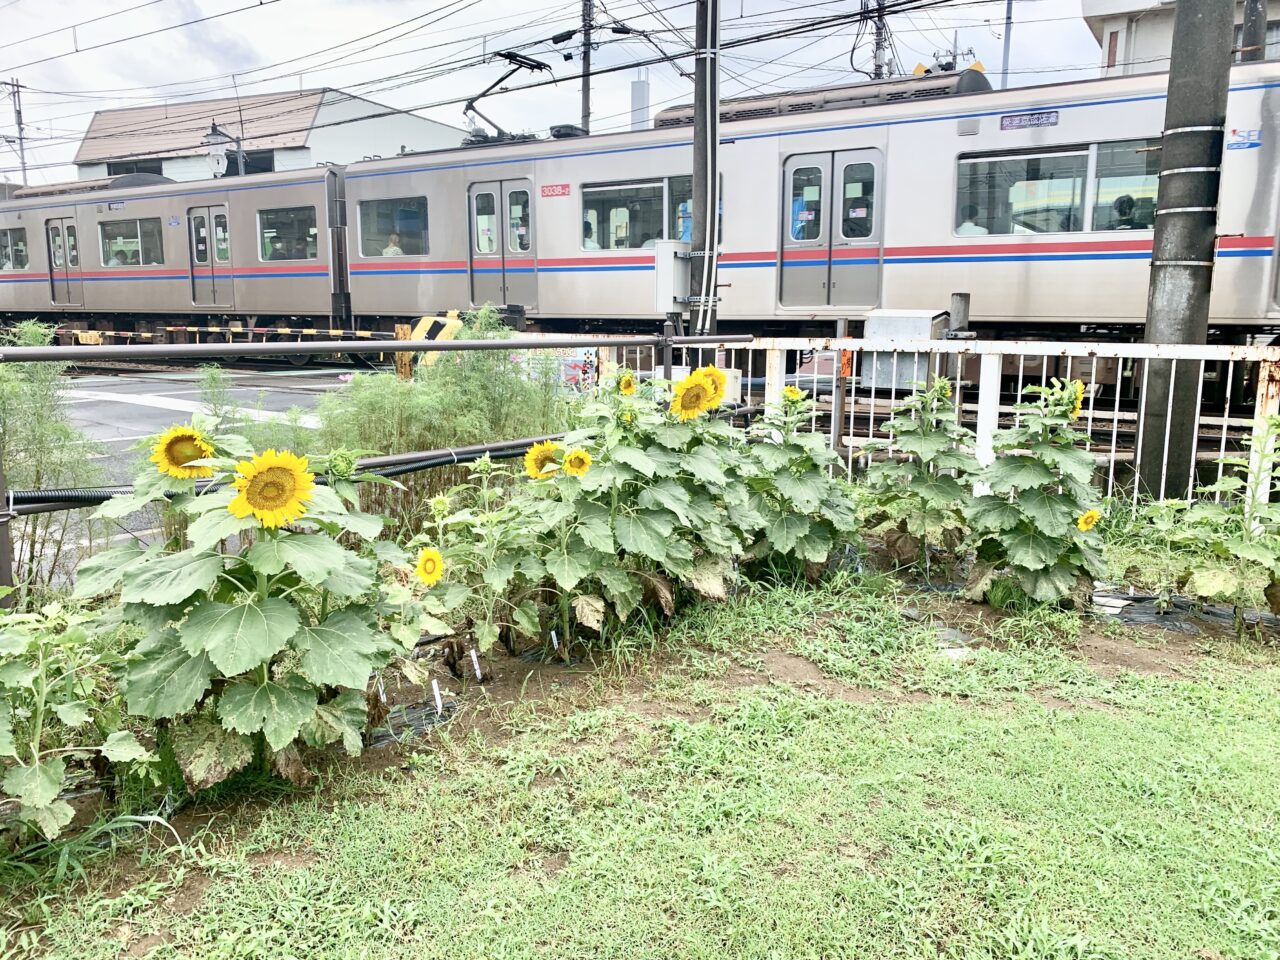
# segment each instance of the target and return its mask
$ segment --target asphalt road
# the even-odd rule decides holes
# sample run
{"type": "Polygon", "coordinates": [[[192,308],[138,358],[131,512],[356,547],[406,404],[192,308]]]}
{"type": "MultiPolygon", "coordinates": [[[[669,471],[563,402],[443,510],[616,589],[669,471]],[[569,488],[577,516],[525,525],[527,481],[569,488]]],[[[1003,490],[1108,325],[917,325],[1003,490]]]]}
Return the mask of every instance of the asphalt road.
{"type": "MultiPolygon", "coordinates": [[[[75,425],[82,430],[97,449],[92,457],[102,461],[110,483],[130,483],[139,462],[150,454],[132,447],[176,423],[187,422],[193,412],[205,410],[198,371],[187,371],[68,377],[64,401],[75,425]]],[[[320,396],[342,385],[339,378],[351,372],[338,367],[300,370],[226,370],[228,402],[237,406],[246,418],[256,420],[287,419],[291,408],[312,409],[320,396]]],[[[304,425],[315,422],[305,413],[300,422],[304,425]]]]}

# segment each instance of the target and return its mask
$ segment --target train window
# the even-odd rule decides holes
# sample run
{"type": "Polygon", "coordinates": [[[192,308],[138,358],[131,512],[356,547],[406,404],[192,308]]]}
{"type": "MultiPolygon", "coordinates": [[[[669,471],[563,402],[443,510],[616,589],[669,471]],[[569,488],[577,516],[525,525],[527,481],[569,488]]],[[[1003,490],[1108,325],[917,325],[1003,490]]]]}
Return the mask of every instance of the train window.
{"type": "Polygon", "coordinates": [[[507,194],[508,238],[509,249],[513,252],[528,252],[531,246],[531,238],[529,193],[525,190],[512,190],[507,194]]]}
{"type": "Polygon", "coordinates": [[[595,187],[582,186],[583,236],[582,249],[636,249],[652,246],[654,241],[664,236],[664,222],[665,186],[663,180],[648,182],[595,187]]]}
{"type": "MultiPolygon", "coordinates": [[[[102,266],[117,266],[159,264],[164,263],[161,220],[157,218],[102,222],[100,227],[102,266]]],[[[67,226],[67,247],[69,260],[74,267],[76,255],[73,227],[67,226]]]]}
{"type": "Polygon", "coordinates": [[[28,267],[29,260],[27,251],[26,234],[25,228],[14,228],[12,229],[0,229],[0,271],[24,270],[28,267]]]}
{"type": "Polygon", "coordinates": [[[844,166],[843,173],[841,208],[841,236],[845,239],[860,239],[870,237],[873,231],[874,217],[873,205],[874,201],[875,174],[874,167],[871,163],[852,163],[844,166]]]}
{"type": "Polygon", "coordinates": [[[692,242],[692,208],[693,180],[692,176],[668,177],[668,224],[666,238],[692,242]]]}
{"type": "Polygon", "coordinates": [[[80,265],[79,260],[77,238],[77,231],[75,225],[67,224],[65,229],[67,260],[69,267],[77,267],[80,265]]]}
{"type": "Polygon", "coordinates": [[[50,249],[50,262],[54,268],[62,268],[65,266],[63,254],[61,230],[59,226],[50,224],[47,228],[47,231],[50,249]]]}
{"type": "Polygon", "coordinates": [[[260,243],[259,255],[261,260],[272,261],[316,259],[318,250],[318,236],[315,206],[263,210],[258,212],[260,243]]]}
{"type": "Polygon", "coordinates": [[[223,214],[214,214],[214,250],[215,260],[220,263],[227,263],[231,259],[229,250],[230,244],[227,215],[223,214]]]}
{"type": "Polygon", "coordinates": [[[822,233],[822,213],[823,207],[822,172],[819,167],[798,167],[792,172],[791,187],[791,239],[800,241],[820,239],[822,233]]]}
{"type": "Polygon", "coordinates": [[[1078,152],[960,159],[955,224],[955,235],[1014,235],[1081,231],[1083,227],[1083,195],[1088,163],[1088,152],[1078,152]]]}
{"type": "Polygon", "coordinates": [[[1150,229],[1154,227],[1156,198],[1159,180],[1160,158],[1160,140],[1136,140],[1118,143],[1100,144],[1097,149],[1095,203],[1093,213],[1093,230],[1150,229]]]}
{"type": "Polygon", "coordinates": [[[428,232],[427,201],[425,197],[361,201],[359,205],[361,256],[369,257],[424,256],[428,251],[428,232]]]}
{"type": "Polygon", "coordinates": [[[207,224],[206,216],[200,215],[192,216],[192,233],[194,240],[194,249],[193,254],[195,262],[199,264],[206,264],[209,259],[207,224]]]}
{"type": "Polygon", "coordinates": [[[494,254],[498,251],[496,206],[494,195],[488,192],[474,194],[474,229],[476,252],[483,254],[494,254]]]}

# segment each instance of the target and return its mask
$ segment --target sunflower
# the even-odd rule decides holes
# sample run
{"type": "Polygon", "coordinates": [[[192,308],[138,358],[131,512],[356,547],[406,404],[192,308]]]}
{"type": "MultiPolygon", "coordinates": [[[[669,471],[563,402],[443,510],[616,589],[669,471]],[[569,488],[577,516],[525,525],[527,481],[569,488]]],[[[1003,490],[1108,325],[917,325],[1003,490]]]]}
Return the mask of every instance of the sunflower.
{"type": "Polygon", "coordinates": [[[620,394],[624,396],[630,396],[634,395],[637,389],[637,383],[634,374],[630,371],[625,371],[619,377],[617,383],[617,387],[620,394]]]}
{"type": "Polygon", "coordinates": [[[1101,512],[1095,509],[1092,509],[1087,511],[1078,518],[1077,522],[1077,526],[1080,531],[1085,532],[1092,530],[1101,518],[1101,512]]]}
{"type": "Polygon", "coordinates": [[[788,385],[783,388],[782,395],[784,400],[790,402],[799,402],[805,399],[806,395],[804,391],[794,386],[788,385]]]}
{"type": "Polygon", "coordinates": [[[434,586],[442,578],[445,568],[444,560],[439,550],[433,547],[425,547],[419,553],[415,567],[415,575],[428,587],[434,586]]]}
{"type": "Polygon", "coordinates": [[[948,399],[952,397],[952,385],[949,379],[940,378],[942,396],[948,399]]]}
{"type": "Polygon", "coordinates": [[[713,406],[712,402],[715,394],[714,382],[709,379],[702,370],[694,372],[675,385],[670,409],[672,413],[677,415],[681,421],[687,421],[695,418],[713,406]]]}
{"type": "Polygon", "coordinates": [[[586,474],[592,463],[592,458],[588,452],[582,449],[574,449],[567,454],[564,459],[564,472],[571,476],[580,477],[586,474]]]}
{"type": "Polygon", "coordinates": [[[239,463],[233,484],[238,493],[227,508],[235,517],[243,518],[253,515],[267,528],[281,527],[302,517],[307,509],[306,502],[313,497],[314,475],[308,471],[308,460],[290,452],[271,449],[249,461],[239,463]]]}
{"type": "Polygon", "coordinates": [[[708,410],[718,408],[723,402],[727,380],[726,374],[714,365],[707,365],[696,370],[695,374],[700,374],[712,385],[712,395],[707,405],[708,410]]]}
{"type": "Polygon", "coordinates": [[[524,463],[526,474],[532,479],[539,479],[545,476],[549,467],[555,467],[555,456],[561,445],[553,441],[544,441],[533,445],[525,454],[524,463]]]}
{"type": "Polygon", "coordinates": [[[1071,415],[1072,419],[1076,419],[1081,415],[1083,407],[1083,400],[1085,392],[1085,386],[1082,380],[1075,380],[1073,383],[1075,396],[1074,408],[1071,415]]]}
{"type": "Polygon", "coordinates": [[[187,425],[175,425],[163,434],[154,446],[150,461],[156,464],[159,473],[178,479],[196,479],[211,477],[214,471],[210,466],[186,466],[190,462],[214,456],[214,448],[200,432],[187,425]]]}

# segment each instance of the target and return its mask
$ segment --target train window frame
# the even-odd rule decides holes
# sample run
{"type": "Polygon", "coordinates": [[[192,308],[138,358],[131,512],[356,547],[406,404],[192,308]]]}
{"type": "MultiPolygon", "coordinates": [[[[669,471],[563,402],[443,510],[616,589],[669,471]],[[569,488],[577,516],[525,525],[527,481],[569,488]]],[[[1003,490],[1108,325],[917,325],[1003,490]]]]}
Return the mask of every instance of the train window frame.
{"type": "Polygon", "coordinates": [[[1092,231],[1093,176],[1096,144],[1069,143],[1028,148],[957,154],[953,167],[954,177],[951,193],[951,237],[968,240],[984,237],[1022,237],[1071,236],[1092,231]],[[959,233],[961,209],[961,173],[964,164],[1008,160],[1052,159],[1056,157],[1083,157],[1085,164],[1081,177],[1079,208],[1080,227],[1073,230],[1057,230],[1025,233],[989,231],[985,234],[959,233]]]}
{"type": "Polygon", "coordinates": [[[532,208],[532,193],[528,186],[513,188],[505,191],[503,213],[506,223],[507,252],[515,254],[527,254],[531,252],[533,243],[532,208]],[[520,193],[524,198],[520,213],[513,216],[513,198],[520,193]],[[523,237],[525,246],[520,247],[518,242],[523,237]],[[519,233],[520,226],[524,227],[525,233],[519,233]]]}
{"type": "Polygon", "coordinates": [[[470,227],[473,236],[472,241],[474,253],[483,256],[502,256],[502,251],[499,191],[487,189],[472,193],[470,208],[470,227]],[[492,249],[487,250],[481,249],[480,215],[478,200],[485,195],[492,200],[492,212],[483,215],[492,218],[492,224],[487,235],[492,242],[492,249]]]}
{"type": "MultiPolygon", "coordinates": [[[[670,201],[668,177],[654,177],[645,179],[629,178],[621,181],[583,183],[579,185],[580,205],[579,203],[580,221],[583,225],[591,221],[588,216],[588,192],[603,193],[601,192],[658,187],[661,191],[661,210],[659,220],[660,233],[650,238],[652,242],[666,238],[668,214],[668,205],[670,201]]],[[[588,249],[585,245],[586,237],[580,228],[579,233],[579,249],[584,252],[599,253],[609,252],[625,254],[641,250],[653,250],[653,245],[645,246],[643,240],[640,245],[623,247],[605,246],[599,243],[597,231],[599,224],[593,224],[593,234],[597,247],[588,249]]]]}
{"type": "MultiPolygon", "coordinates": [[[[805,163],[791,168],[786,176],[787,214],[788,225],[785,232],[788,242],[797,244],[820,243],[826,239],[826,208],[831,202],[831,197],[827,192],[824,167],[818,164],[805,163]],[[803,221],[797,221],[795,205],[796,197],[794,189],[796,175],[803,171],[813,171],[817,173],[819,194],[815,211],[818,229],[817,235],[812,237],[795,237],[796,224],[803,221]]],[[[805,205],[811,202],[804,198],[805,205]]]]}
{"type": "MultiPolygon", "coordinates": [[[[399,197],[371,197],[357,201],[357,256],[362,260],[411,259],[429,256],[430,250],[430,206],[428,198],[424,195],[399,197]],[[420,203],[422,208],[421,253],[402,253],[398,255],[365,254],[365,209],[375,204],[420,203]]],[[[391,230],[401,236],[402,242],[406,235],[403,230],[391,230]]]]}
{"type": "Polygon", "coordinates": [[[1132,137],[1121,140],[1102,141],[1090,145],[1089,188],[1087,195],[1089,204],[1087,229],[1091,232],[1113,234],[1122,232],[1131,234],[1153,232],[1155,223],[1155,205],[1157,201],[1159,184],[1159,170],[1153,176],[1156,194],[1152,196],[1152,224],[1148,226],[1120,227],[1099,227],[1096,218],[1101,177],[1099,171],[1102,148],[1112,148],[1130,144],[1145,144],[1144,150],[1158,152],[1161,144],[1161,137],[1132,137]]]}
{"type": "Polygon", "coordinates": [[[3,237],[3,243],[0,248],[9,254],[9,264],[7,268],[3,266],[4,260],[0,256],[0,272],[9,273],[27,271],[31,270],[31,263],[30,250],[27,239],[27,227],[6,227],[0,229],[0,233],[3,237]],[[13,259],[12,255],[15,248],[12,234],[21,234],[21,244],[25,263],[21,266],[13,266],[13,259]]]}
{"type": "Polygon", "coordinates": [[[224,212],[214,212],[213,217],[213,230],[212,234],[213,240],[214,263],[226,264],[231,262],[230,246],[231,247],[229,220],[228,214],[224,212]],[[219,243],[219,221],[221,221],[221,236],[224,242],[219,243]]]}
{"type": "MultiPolygon", "coordinates": [[[[872,241],[876,239],[878,205],[875,194],[878,187],[879,171],[876,163],[870,160],[847,160],[840,165],[838,186],[841,194],[839,210],[842,214],[839,218],[839,240],[844,241],[872,241]],[[858,199],[866,200],[869,217],[853,218],[843,215],[849,200],[848,191],[849,183],[848,176],[850,169],[856,167],[866,167],[870,169],[871,195],[863,193],[858,199]],[[868,220],[867,233],[859,236],[853,236],[846,233],[846,226],[851,219],[868,220]]],[[[833,188],[837,186],[834,168],[833,170],[833,188]]]]}
{"type": "Polygon", "coordinates": [[[98,232],[101,266],[106,267],[135,266],[139,267],[164,265],[165,259],[163,236],[163,224],[160,216],[98,221],[98,232]],[[137,244],[138,263],[119,264],[114,261],[114,253],[111,246],[112,242],[126,244],[130,242],[137,244]],[[148,225],[147,232],[153,232],[150,239],[155,242],[158,252],[158,258],[149,259],[143,255],[146,251],[143,244],[144,224],[148,225]],[[119,236],[108,237],[108,228],[121,228],[129,225],[133,226],[132,237],[119,230],[119,236]]]}
{"type": "Polygon", "coordinates": [[[303,205],[280,208],[264,208],[256,211],[257,245],[257,254],[259,262],[265,263],[278,262],[301,262],[316,261],[320,259],[321,236],[318,213],[315,205],[303,205]],[[298,211],[310,211],[312,222],[310,229],[315,237],[316,252],[305,257],[284,257],[274,261],[268,256],[264,256],[264,250],[270,242],[264,231],[263,220],[264,216],[293,213],[298,211]]]}

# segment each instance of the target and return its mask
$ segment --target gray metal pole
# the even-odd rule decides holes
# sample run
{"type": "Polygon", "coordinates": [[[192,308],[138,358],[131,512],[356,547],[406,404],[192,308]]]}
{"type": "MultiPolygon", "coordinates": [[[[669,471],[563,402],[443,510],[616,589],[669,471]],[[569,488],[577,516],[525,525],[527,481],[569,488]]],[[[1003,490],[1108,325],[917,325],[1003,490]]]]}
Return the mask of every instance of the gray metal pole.
{"type": "Polygon", "coordinates": [[[1011,38],[1013,18],[1013,0],[1007,0],[1003,42],[1003,52],[1000,88],[1006,90],[1008,83],[1008,76],[1011,47],[1011,38]]]}
{"type": "Polygon", "coordinates": [[[887,59],[888,49],[888,35],[884,0],[877,0],[876,7],[873,78],[878,79],[883,79],[889,76],[889,69],[887,59]]]}
{"type": "Polygon", "coordinates": [[[695,31],[694,110],[693,179],[690,287],[690,330],[698,334],[714,332],[716,328],[714,283],[711,269],[704,269],[708,257],[714,257],[716,246],[714,236],[709,249],[707,243],[708,218],[718,215],[713,201],[718,173],[718,118],[719,108],[718,75],[719,0],[697,0],[695,31]],[[701,327],[697,326],[699,315],[703,317],[701,327]]]}
{"type": "Polygon", "coordinates": [[[591,83],[591,59],[593,0],[583,0],[582,7],[582,52],[581,57],[582,73],[581,110],[580,127],[585,133],[590,133],[591,99],[590,87],[591,83]]]}
{"type": "MultiPolygon", "coordinates": [[[[3,469],[2,452],[0,452],[0,587],[11,587],[15,586],[12,559],[12,546],[10,526],[12,516],[9,506],[9,497],[3,469]]],[[[0,608],[8,608],[12,606],[12,596],[0,598],[0,608]]]]}
{"type": "Polygon", "coordinates": [[[22,183],[24,187],[28,185],[28,176],[25,155],[25,141],[24,124],[21,103],[21,86],[16,76],[11,83],[19,158],[22,183]]]}
{"type": "Polygon", "coordinates": [[[675,325],[670,319],[664,322],[662,339],[663,377],[669,382],[672,378],[673,356],[673,342],[675,335],[675,325]]]}
{"type": "Polygon", "coordinates": [[[1242,61],[1259,61],[1265,59],[1266,49],[1267,0],[1245,0],[1240,54],[1242,61]]]}
{"type": "MultiPolygon", "coordinates": [[[[1214,261],[1220,176],[1235,7],[1233,0],[1179,0],[1176,7],[1155,226],[1145,338],[1147,343],[1206,343],[1210,293],[1214,261]]],[[[1150,361],[1146,374],[1139,455],[1139,490],[1155,498],[1185,497],[1196,446],[1195,427],[1199,364],[1192,362],[1150,361]]]]}

